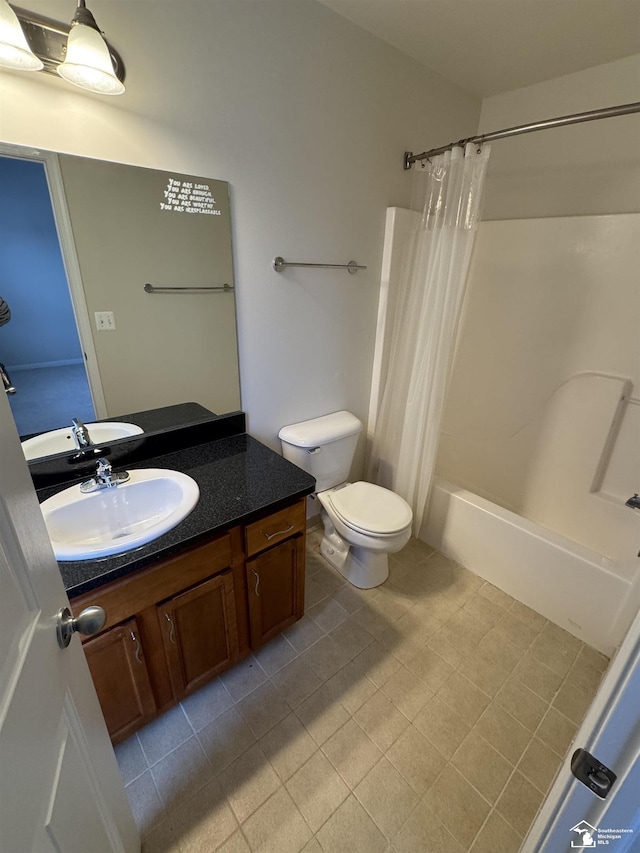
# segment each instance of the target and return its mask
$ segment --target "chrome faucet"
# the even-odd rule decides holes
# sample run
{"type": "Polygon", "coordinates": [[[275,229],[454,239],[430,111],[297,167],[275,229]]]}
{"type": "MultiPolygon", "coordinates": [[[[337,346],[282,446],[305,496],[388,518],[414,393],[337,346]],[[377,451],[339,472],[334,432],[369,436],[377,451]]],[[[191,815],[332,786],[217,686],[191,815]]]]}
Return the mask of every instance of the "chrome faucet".
{"type": "Polygon", "coordinates": [[[114,473],[111,464],[106,458],[98,458],[96,472],[94,477],[80,484],[80,491],[84,493],[92,492],[103,489],[116,487],[120,484],[128,481],[130,477],[129,473],[125,471],[114,473]]]}
{"type": "Polygon", "coordinates": [[[77,449],[90,446],[92,443],[89,432],[87,428],[82,421],[77,418],[72,418],[72,432],[77,449]]]}
{"type": "Polygon", "coordinates": [[[640,497],[637,493],[627,500],[625,504],[626,506],[640,510],[640,497]]]}

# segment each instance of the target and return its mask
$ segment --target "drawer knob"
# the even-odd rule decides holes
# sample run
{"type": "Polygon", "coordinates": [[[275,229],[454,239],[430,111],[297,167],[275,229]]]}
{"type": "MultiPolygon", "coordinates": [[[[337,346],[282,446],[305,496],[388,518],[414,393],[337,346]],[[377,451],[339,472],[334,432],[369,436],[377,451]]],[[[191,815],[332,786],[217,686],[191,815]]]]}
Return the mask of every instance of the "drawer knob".
{"type": "Polygon", "coordinates": [[[287,527],[281,530],[276,531],[270,534],[268,534],[263,531],[264,536],[268,541],[275,537],[289,532],[294,529],[294,524],[289,523],[287,527]]]}

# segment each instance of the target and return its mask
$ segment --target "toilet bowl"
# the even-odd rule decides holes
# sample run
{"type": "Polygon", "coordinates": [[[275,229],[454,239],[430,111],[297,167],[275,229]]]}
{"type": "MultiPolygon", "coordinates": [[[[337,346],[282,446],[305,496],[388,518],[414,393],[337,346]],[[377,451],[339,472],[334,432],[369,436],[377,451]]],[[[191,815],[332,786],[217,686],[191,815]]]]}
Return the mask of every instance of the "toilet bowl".
{"type": "Polygon", "coordinates": [[[345,411],[341,411],[284,427],[279,432],[284,456],[316,478],[316,496],[320,503],[324,534],[320,549],[326,560],[356,587],[367,589],[383,584],[389,575],[388,554],[397,552],[410,540],[413,511],[404,499],[387,489],[362,481],[351,483],[347,481],[362,424],[355,416],[345,411]]]}
{"type": "Polygon", "coordinates": [[[385,582],[389,575],[388,554],[401,550],[409,541],[411,534],[412,512],[408,504],[400,497],[387,489],[365,482],[357,482],[352,484],[346,483],[316,494],[321,506],[321,517],[325,531],[321,546],[321,552],[327,561],[356,587],[366,589],[375,587],[385,582]]]}

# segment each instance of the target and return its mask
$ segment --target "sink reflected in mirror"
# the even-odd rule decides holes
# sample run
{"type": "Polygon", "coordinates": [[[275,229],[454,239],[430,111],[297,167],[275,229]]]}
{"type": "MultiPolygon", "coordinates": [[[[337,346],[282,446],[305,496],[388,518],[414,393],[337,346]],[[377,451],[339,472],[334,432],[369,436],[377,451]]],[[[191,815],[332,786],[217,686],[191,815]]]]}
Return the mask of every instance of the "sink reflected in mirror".
{"type": "MultiPolygon", "coordinates": [[[[22,442],[22,448],[26,459],[31,460],[63,452],[72,451],[77,448],[72,427],[62,428],[41,434],[22,442]]],[[[96,445],[142,434],[144,430],[135,424],[121,422],[107,422],[103,423],[89,423],[84,425],[89,432],[91,444],[96,445]]]]}
{"type": "Polygon", "coordinates": [[[190,477],[180,472],[163,469],[131,470],[128,482],[86,493],[82,493],[80,485],[74,485],[45,500],[40,506],[56,558],[61,561],[87,560],[121,553],[141,546],[161,536],[186,518],[196,505],[200,494],[198,484],[190,477]]]}

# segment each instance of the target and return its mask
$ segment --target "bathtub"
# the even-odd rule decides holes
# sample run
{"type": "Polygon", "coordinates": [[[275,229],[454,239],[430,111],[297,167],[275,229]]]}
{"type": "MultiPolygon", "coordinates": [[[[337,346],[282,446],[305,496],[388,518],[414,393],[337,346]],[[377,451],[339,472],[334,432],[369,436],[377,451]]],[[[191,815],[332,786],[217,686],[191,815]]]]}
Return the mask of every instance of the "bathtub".
{"type": "Polygon", "coordinates": [[[581,640],[610,657],[620,643],[640,604],[640,581],[634,565],[618,563],[475,494],[442,479],[436,479],[433,486],[428,516],[420,534],[420,539],[547,618],[581,640]]]}

